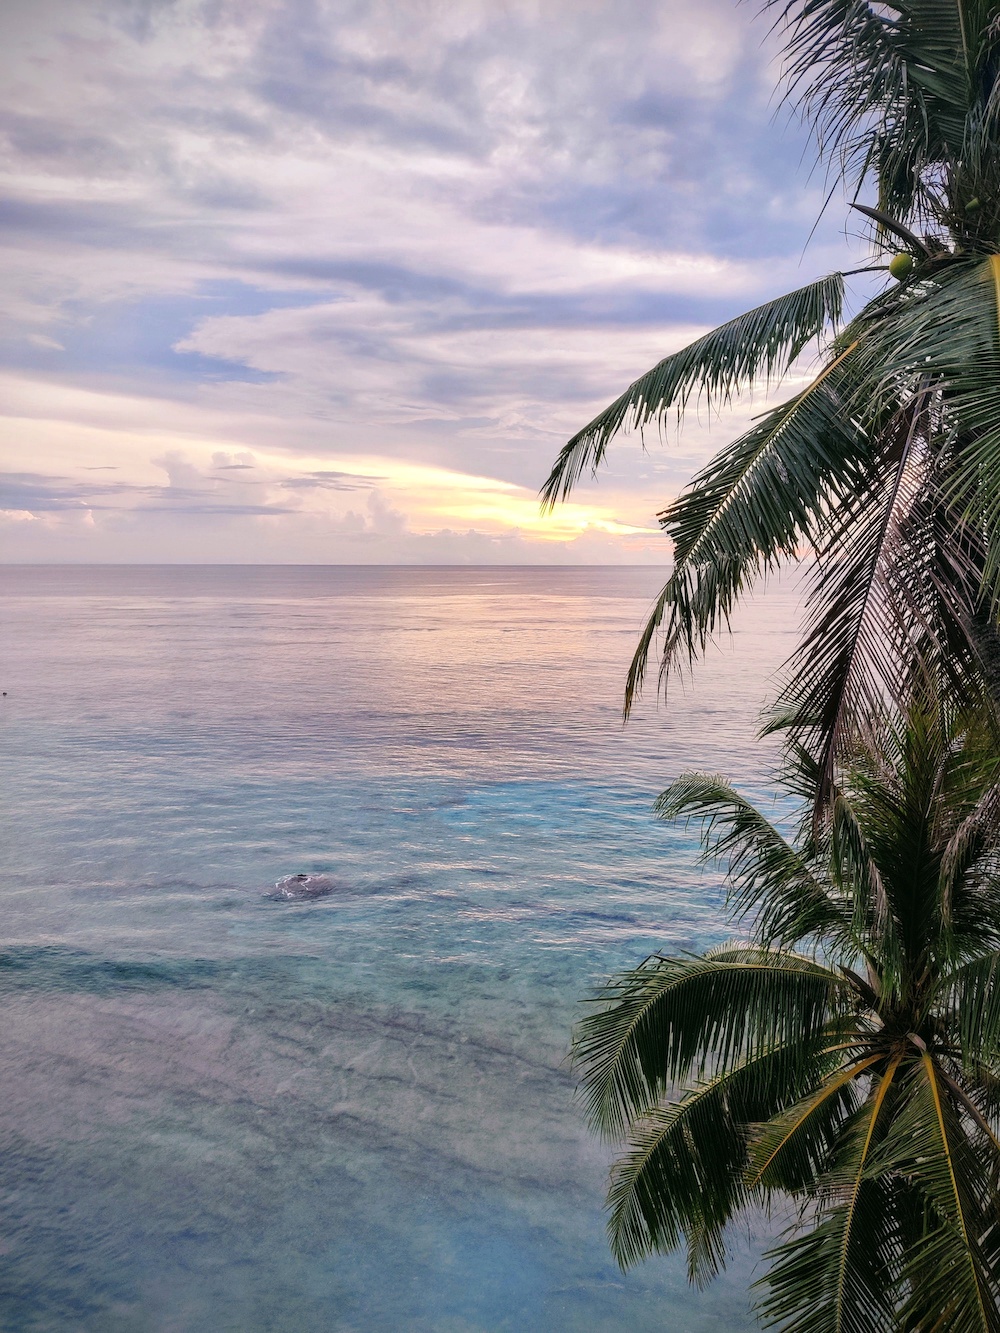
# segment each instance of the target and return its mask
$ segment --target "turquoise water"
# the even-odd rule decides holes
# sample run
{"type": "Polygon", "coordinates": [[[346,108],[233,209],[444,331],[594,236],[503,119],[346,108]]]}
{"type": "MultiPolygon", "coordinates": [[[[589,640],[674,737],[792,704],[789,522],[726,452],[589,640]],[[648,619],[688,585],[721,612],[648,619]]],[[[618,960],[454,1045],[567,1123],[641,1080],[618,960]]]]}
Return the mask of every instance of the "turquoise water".
{"type": "Polygon", "coordinates": [[[0,1325],[3,1329],[184,1330],[738,1330],[754,1328],[746,1294],[756,1245],[738,1238],[731,1272],[704,1293],[688,1289],[680,1262],[660,1258],[623,1277],[607,1254],[602,1207],[608,1155],[584,1127],[564,1058],[580,999],[607,973],[660,948],[697,948],[722,936],[718,878],[696,871],[691,835],[650,819],[652,798],[680,770],[722,771],[765,798],[771,754],[754,739],[754,714],[789,646],[790,594],[772,594],[665,710],[649,697],[624,732],[618,714],[624,670],[661,572],[648,569],[120,568],[1,569],[4,830],[0,1150],[0,1325]],[[328,874],[336,890],[315,902],[278,902],[264,895],[292,873],[328,874]]]}

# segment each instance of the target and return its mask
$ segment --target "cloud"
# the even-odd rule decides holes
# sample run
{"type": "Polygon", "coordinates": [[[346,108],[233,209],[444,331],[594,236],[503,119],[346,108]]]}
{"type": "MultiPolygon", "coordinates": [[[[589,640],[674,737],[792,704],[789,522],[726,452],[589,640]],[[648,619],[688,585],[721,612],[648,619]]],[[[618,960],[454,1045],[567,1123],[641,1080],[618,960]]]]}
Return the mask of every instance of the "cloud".
{"type": "Polygon", "coordinates": [[[304,475],[284,478],[278,483],[281,487],[296,490],[313,490],[346,491],[370,490],[387,478],[375,476],[366,476],[353,473],[327,469],[322,469],[304,475]]]}
{"type": "Polygon", "coordinates": [[[223,451],[217,451],[211,455],[211,465],[214,471],[233,471],[252,470],[255,466],[255,457],[250,451],[242,451],[230,453],[223,451]]]}
{"type": "Polygon", "coordinates": [[[138,549],[123,515],[157,510],[156,550],[193,551],[188,523],[217,521],[233,551],[235,522],[296,525],[303,551],[305,529],[337,534],[335,551],[461,552],[509,538],[548,560],[566,543],[609,543],[622,554],[649,540],[653,515],[712,445],[696,417],[681,453],[646,460],[634,442],[622,446],[599,494],[581,491],[580,510],[541,528],[534,496],[560,443],[641,371],[713,323],[845,260],[843,238],[827,223],[800,260],[823,190],[799,165],[804,136],[773,121],[771,42],[749,11],[726,0],[430,0],[409,6],[394,0],[108,0],[98,7],[40,0],[0,15],[1,299],[11,332],[0,344],[11,404],[2,429],[12,470],[52,472],[32,493],[41,514],[91,512],[109,551],[138,549]],[[118,468],[104,491],[83,470],[118,468]],[[464,479],[434,488],[433,475],[464,479]]]}
{"type": "Polygon", "coordinates": [[[109,512],[146,513],[155,511],[218,516],[272,515],[293,512],[289,507],[271,504],[254,504],[226,498],[204,485],[205,478],[197,469],[178,456],[155,460],[168,471],[169,483],[166,487],[142,486],[122,482],[88,483],[63,477],[23,473],[0,473],[0,507],[28,515],[89,512],[109,512]]]}
{"type": "Polygon", "coordinates": [[[25,335],[28,342],[40,348],[58,351],[65,351],[65,347],[59,342],[47,335],[36,333],[29,333],[25,335]]]}

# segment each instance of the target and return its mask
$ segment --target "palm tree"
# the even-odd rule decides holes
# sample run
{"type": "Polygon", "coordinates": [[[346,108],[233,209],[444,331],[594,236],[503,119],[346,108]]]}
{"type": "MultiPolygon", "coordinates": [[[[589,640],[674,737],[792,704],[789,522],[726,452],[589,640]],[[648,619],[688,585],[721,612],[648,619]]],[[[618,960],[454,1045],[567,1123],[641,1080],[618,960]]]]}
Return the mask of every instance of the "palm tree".
{"type": "Polygon", "coordinates": [[[599,467],[613,438],[626,427],[643,428],[700,397],[716,408],[755,382],[777,383],[813,342],[819,347],[818,371],[809,386],[769,412],[715,458],[658,518],[674,544],[674,567],[640,639],[626,684],[625,714],[641,686],[653,643],[662,634],[661,677],[697,657],[759,577],[809,555],[813,575],[806,629],[772,722],[818,759],[818,802],[829,795],[835,766],[857,722],[881,708],[915,664],[936,669],[946,687],[966,700],[996,697],[1000,576],[1000,10],[983,0],[790,0],[777,16],[785,28],[788,93],[815,129],[822,155],[867,223],[880,273],[890,252],[899,250],[884,288],[842,327],[845,274],[835,273],[730,321],[646,372],[564,446],[542,491],[549,507],[568,494],[582,473],[599,467]],[[874,188],[877,208],[856,203],[874,188]]]}
{"type": "MultiPolygon", "coordinates": [[[[681,777],[656,803],[660,817],[701,820],[704,853],[727,863],[732,910],[751,926],[745,938],[703,955],[656,956],[610,982],[576,1032],[575,1051],[590,1117],[600,1131],[627,1144],[611,1175],[609,1235],[621,1266],[686,1243],[690,1277],[705,1282],[724,1263],[726,1225],[738,1214],[791,1198],[799,1215],[761,1282],[763,1314],[787,1333],[980,1333],[1000,1327],[1000,760],[977,723],[960,720],[924,698],[853,753],[850,768],[835,782],[819,832],[808,801],[799,836],[791,842],[719,777],[681,777]]],[[[817,773],[803,756],[799,792],[810,797],[817,773]]]]}

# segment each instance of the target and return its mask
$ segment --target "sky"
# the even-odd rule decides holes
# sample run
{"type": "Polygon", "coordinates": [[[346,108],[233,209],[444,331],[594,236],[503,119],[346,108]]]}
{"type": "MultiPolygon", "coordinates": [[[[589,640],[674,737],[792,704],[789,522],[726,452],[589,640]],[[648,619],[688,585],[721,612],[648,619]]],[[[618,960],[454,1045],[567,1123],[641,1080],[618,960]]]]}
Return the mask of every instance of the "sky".
{"type": "Polygon", "coordinates": [[[657,360],[739,311],[859,259],[838,199],[809,238],[827,193],[806,134],[775,98],[777,42],[751,0],[30,0],[6,0],[0,10],[0,441],[0,559],[13,562],[659,563],[670,557],[655,516],[703,463],[762,408],[761,393],[716,419],[694,410],[679,434],[621,438],[599,478],[581,482],[571,502],[543,516],[537,493],[562,442],[657,360]]]}

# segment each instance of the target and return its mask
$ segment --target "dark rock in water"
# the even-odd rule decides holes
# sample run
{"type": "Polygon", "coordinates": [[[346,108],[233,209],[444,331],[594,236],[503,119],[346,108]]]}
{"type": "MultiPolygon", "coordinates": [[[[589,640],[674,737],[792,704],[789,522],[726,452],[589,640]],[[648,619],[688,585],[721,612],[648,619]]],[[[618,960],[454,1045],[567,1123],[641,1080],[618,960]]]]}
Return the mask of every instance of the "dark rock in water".
{"type": "Polygon", "coordinates": [[[334,880],[325,875],[300,873],[283,877],[276,882],[274,890],[264,896],[277,901],[305,901],[324,897],[336,891],[338,886],[334,880]]]}

